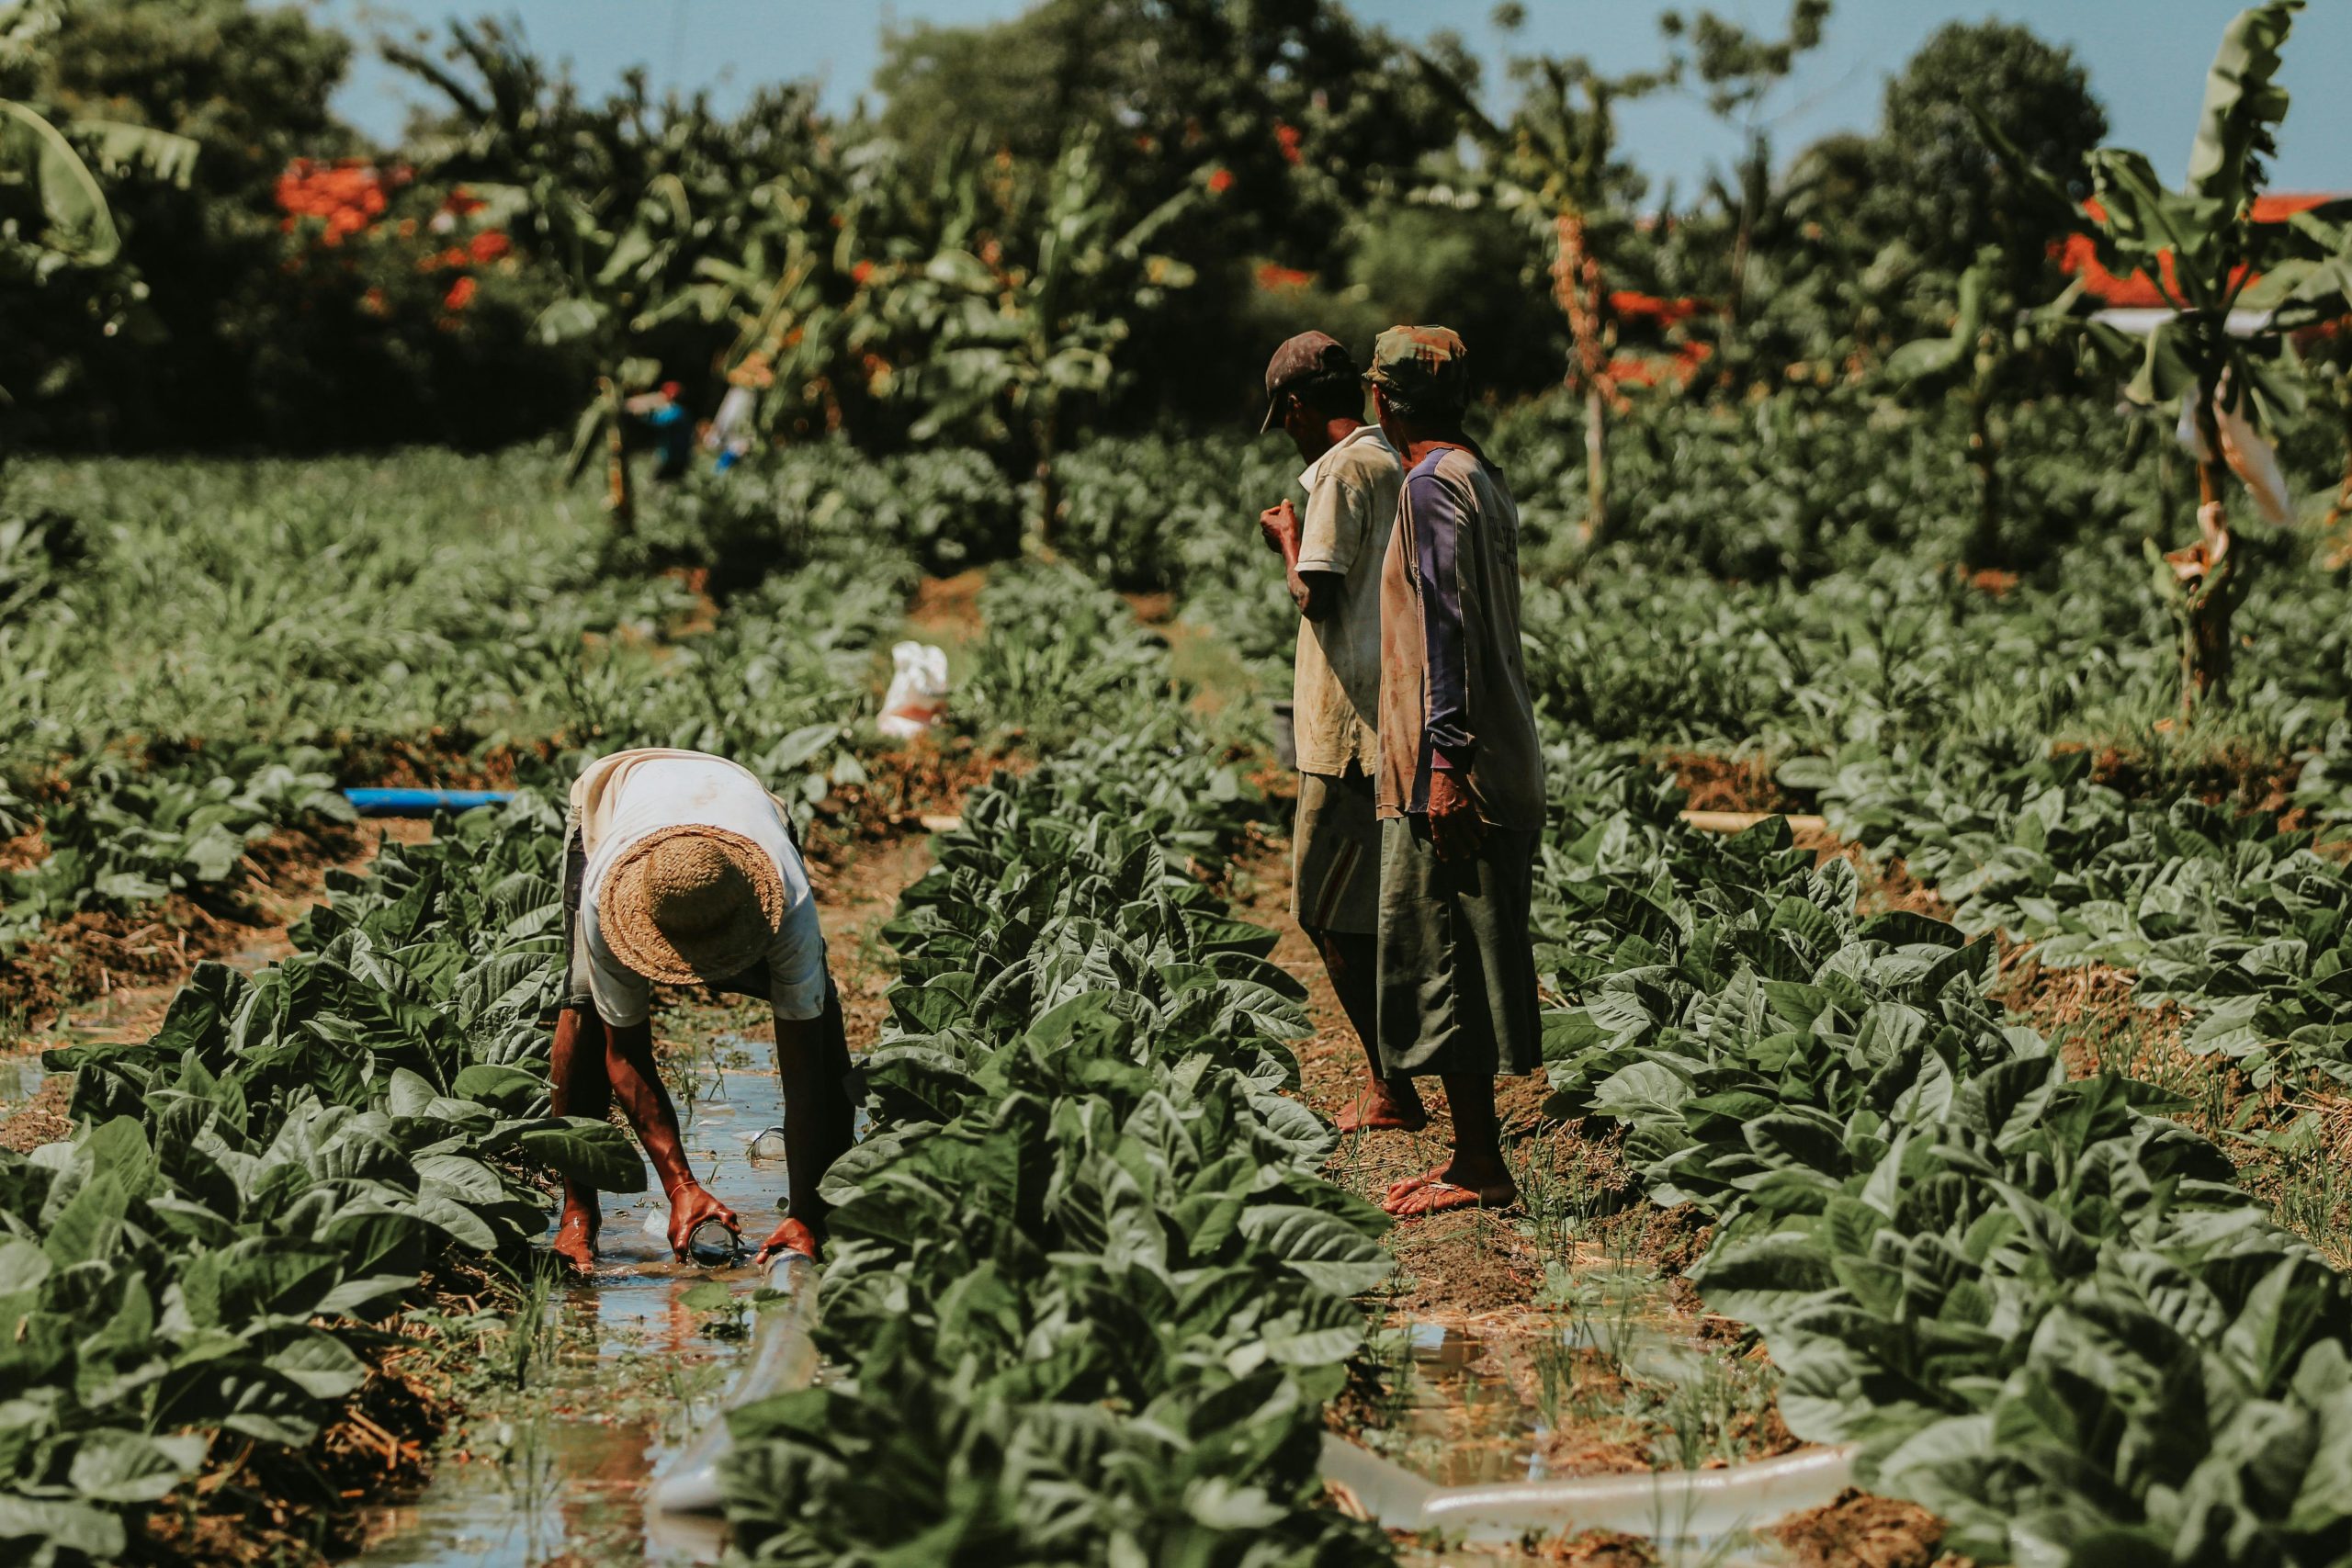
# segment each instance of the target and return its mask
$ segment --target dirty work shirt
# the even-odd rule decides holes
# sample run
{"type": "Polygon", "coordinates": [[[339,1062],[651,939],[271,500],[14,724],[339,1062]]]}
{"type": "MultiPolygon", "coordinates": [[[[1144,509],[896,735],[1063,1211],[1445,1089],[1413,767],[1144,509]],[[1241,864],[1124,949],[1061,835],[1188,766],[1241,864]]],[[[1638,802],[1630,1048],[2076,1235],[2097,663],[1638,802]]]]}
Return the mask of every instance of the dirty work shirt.
{"type": "Polygon", "coordinates": [[[571,796],[571,825],[583,863],[578,882],[579,913],[573,967],[585,967],[588,990],[599,1017],[615,1027],[639,1024],[650,1015],[650,984],[615,956],[601,936],[595,900],[606,874],[629,849],[652,831],[689,822],[723,829],[751,840],[774,859],[786,897],[784,916],[764,960],[765,993],[778,1019],[806,1021],[824,1012],[828,983],[825,947],[805,868],[779,804],[751,772],[726,759],[690,750],[647,749],[616,753],[594,763],[575,781],[571,796]]]}
{"type": "Polygon", "coordinates": [[[1296,648],[1294,694],[1295,735],[1298,771],[1338,779],[1353,764],[1369,779],[1379,766],[1376,733],[1380,692],[1382,561],[1394,524],[1403,476],[1398,457],[1376,426],[1363,425],[1326,452],[1300,475],[1307,501],[1301,525],[1297,571],[1330,573],[1341,580],[1330,611],[1320,622],[1302,618],[1296,648]]]}
{"type": "Polygon", "coordinates": [[[1426,813],[1430,774],[1442,770],[1460,774],[1483,820],[1494,827],[1533,831],[1543,827],[1544,805],[1541,754],[1521,657],[1518,514],[1498,471],[1473,446],[1437,446],[1408,472],[1382,575],[1382,656],[1377,813],[1384,819],[1426,813]]]}

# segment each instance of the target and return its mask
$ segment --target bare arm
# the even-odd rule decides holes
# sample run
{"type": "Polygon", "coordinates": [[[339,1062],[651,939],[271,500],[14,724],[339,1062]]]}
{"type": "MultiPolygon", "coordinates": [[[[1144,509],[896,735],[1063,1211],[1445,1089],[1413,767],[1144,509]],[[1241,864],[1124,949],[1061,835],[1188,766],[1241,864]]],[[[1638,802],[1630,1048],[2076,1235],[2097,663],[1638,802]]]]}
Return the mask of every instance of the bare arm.
{"type": "Polygon", "coordinates": [[[1301,572],[1297,567],[1300,555],[1300,521],[1288,500],[1261,513],[1261,531],[1270,546],[1283,558],[1287,586],[1294,603],[1306,620],[1319,622],[1329,617],[1338,599],[1342,581],[1339,574],[1323,571],[1301,572]]]}
{"type": "Polygon", "coordinates": [[[782,1248],[813,1253],[826,1227],[828,1207],[817,1191],[830,1166],[854,1142],[854,1111],[845,1085],[851,1068],[839,998],[829,987],[825,1009],[818,1018],[797,1021],[776,1016],[776,1065],[784,1098],[789,1213],[761,1249],[763,1259],[782,1248]]]}
{"type": "Polygon", "coordinates": [[[741,1231],[737,1216],[695,1181],[684,1151],[675,1110],[654,1062],[650,1027],[649,1021],[628,1026],[607,1026],[606,1072],[615,1097],[641,1142],[671,1203],[670,1239],[673,1251],[681,1252],[695,1225],[708,1218],[718,1218],[731,1230],[741,1231]]]}

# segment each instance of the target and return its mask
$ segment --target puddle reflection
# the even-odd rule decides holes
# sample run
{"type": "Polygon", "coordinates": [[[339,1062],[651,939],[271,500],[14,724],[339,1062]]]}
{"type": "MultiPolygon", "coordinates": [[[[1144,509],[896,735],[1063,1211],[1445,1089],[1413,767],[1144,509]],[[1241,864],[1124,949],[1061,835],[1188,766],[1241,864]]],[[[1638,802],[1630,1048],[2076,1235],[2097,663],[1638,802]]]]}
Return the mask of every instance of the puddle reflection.
{"type": "MultiPolygon", "coordinates": [[[[725,1545],[717,1529],[645,1515],[644,1487],[663,1461],[712,1420],[743,1341],[712,1335],[713,1317],[684,1303],[685,1292],[710,1280],[729,1283],[747,1298],[764,1274],[748,1262],[713,1269],[673,1261],[666,1244],[667,1210],[657,1191],[606,1199],[597,1274],[552,1299],[566,1349],[513,1421],[476,1426],[464,1435],[469,1455],[444,1454],[426,1490],[410,1505],[379,1510],[368,1522],[373,1543],[354,1561],[367,1568],[532,1568],[549,1562],[679,1564],[717,1562],[725,1545]]],[[[786,1192],[783,1165],[751,1157],[751,1141],[783,1119],[780,1089],[763,1047],[722,1036],[714,1058],[677,1096],[685,1146],[713,1192],[737,1212],[752,1246],[772,1229],[786,1192]]]]}

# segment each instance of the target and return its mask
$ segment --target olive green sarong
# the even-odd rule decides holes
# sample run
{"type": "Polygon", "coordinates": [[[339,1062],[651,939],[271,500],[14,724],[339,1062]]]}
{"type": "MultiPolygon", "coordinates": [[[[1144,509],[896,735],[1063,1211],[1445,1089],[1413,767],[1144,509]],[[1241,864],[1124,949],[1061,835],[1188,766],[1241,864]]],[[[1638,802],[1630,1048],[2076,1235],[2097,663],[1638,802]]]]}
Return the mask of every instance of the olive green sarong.
{"type": "Polygon", "coordinates": [[[1532,877],[1537,834],[1489,826],[1479,852],[1473,860],[1451,863],[1438,858],[1423,815],[1382,820],[1380,897],[1377,940],[1378,1043],[1384,1072],[1390,1075],[1523,1074],[1538,1070],[1542,1061],[1537,982],[1531,936],[1532,877]]]}

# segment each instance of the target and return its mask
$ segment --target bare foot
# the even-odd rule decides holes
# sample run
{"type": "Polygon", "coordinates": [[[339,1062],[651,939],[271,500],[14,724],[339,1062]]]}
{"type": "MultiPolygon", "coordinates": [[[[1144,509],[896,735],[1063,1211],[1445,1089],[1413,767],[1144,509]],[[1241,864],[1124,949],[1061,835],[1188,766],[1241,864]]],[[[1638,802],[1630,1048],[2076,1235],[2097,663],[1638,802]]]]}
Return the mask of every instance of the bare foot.
{"type": "Polygon", "coordinates": [[[1418,1100],[1404,1101],[1383,1084],[1375,1083],[1338,1112],[1334,1119],[1335,1128],[1343,1133],[1369,1130],[1401,1130],[1417,1133],[1428,1125],[1427,1112],[1418,1100]]]}
{"type": "Polygon", "coordinates": [[[567,1262],[575,1273],[584,1276],[594,1271],[600,1216],[585,1209],[567,1208],[562,1214],[552,1247],[553,1252],[567,1262]]]}
{"type": "Polygon", "coordinates": [[[1498,1185],[1471,1188],[1437,1179],[1422,1179],[1412,1184],[1398,1183],[1403,1191],[1393,1188],[1381,1205],[1389,1214],[1403,1221],[1459,1210],[1477,1208],[1504,1209],[1516,1205],[1520,1196],[1515,1185],[1507,1179],[1498,1185]]]}
{"type": "Polygon", "coordinates": [[[1451,1162],[1417,1176],[1404,1179],[1391,1184],[1386,1191],[1383,1205],[1406,1194],[1444,1180],[1451,1167],[1451,1162]]]}

